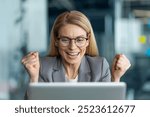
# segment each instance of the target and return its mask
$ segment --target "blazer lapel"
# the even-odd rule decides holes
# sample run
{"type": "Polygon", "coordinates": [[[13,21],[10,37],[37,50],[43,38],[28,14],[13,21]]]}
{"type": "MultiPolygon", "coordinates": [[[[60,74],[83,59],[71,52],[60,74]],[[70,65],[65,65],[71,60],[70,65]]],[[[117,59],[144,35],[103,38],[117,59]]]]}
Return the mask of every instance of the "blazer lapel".
{"type": "Polygon", "coordinates": [[[78,81],[79,82],[90,82],[91,80],[91,72],[89,64],[85,56],[82,58],[82,59],[79,70],[78,81]]]}
{"type": "Polygon", "coordinates": [[[65,73],[63,65],[61,62],[61,59],[59,58],[55,58],[57,59],[55,65],[54,63],[53,70],[54,70],[52,74],[53,83],[54,82],[65,82],[66,81],[65,78],[65,74],[63,73],[65,73]]]}

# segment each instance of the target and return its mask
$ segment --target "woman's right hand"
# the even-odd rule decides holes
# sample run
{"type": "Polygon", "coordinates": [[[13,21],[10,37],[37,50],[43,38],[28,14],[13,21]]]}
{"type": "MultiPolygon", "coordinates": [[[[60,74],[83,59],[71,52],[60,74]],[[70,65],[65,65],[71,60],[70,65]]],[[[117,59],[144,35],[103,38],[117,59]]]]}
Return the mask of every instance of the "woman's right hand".
{"type": "Polygon", "coordinates": [[[39,74],[40,65],[39,56],[38,52],[30,52],[30,53],[26,55],[26,56],[22,58],[22,63],[26,69],[30,77],[30,82],[38,82],[39,74]]]}

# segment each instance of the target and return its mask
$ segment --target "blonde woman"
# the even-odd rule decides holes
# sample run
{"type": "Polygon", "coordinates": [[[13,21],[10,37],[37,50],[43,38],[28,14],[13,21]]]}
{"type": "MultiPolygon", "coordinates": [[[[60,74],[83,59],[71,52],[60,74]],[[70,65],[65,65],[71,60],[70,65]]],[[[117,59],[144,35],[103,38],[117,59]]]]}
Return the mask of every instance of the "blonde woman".
{"type": "Polygon", "coordinates": [[[98,50],[95,38],[91,24],[87,17],[82,13],[78,11],[68,11],[59,15],[56,19],[54,23],[53,27],[51,31],[50,46],[50,50],[47,57],[41,58],[39,58],[39,56],[38,52],[31,52],[22,59],[22,62],[26,69],[30,77],[30,82],[108,82],[113,81],[118,82],[123,75],[130,66],[130,63],[126,56],[122,54],[115,56],[112,67],[112,74],[110,73],[110,69],[107,61],[104,57],[100,57],[98,53],[98,50]]]}

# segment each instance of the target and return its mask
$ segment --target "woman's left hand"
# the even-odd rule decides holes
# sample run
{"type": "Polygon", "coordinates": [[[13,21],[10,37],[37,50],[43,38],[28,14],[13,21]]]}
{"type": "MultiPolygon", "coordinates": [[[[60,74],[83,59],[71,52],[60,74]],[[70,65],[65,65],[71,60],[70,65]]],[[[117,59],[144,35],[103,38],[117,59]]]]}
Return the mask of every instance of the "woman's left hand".
{"type": "Polygon", "coordinates": [[[125,55],[121,54],[117,54],[114,59],[113,61],[112,68],[112,80],[115,82],[119,82],[120,80],[120,79],[130,67],[131,65],[129,60],[125,55]]]}

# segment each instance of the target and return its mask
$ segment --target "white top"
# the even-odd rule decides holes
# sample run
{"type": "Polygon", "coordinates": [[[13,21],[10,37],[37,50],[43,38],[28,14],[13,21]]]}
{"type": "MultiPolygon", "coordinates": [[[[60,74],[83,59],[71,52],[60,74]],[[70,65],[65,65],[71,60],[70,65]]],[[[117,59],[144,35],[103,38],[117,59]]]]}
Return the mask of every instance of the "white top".
{"type": "Polygon", "coordinates": [[[66,82],[72,82],[73,83],[78,82],[78,74],[75,79],[67,79],[66,77],[66,82]]]}

